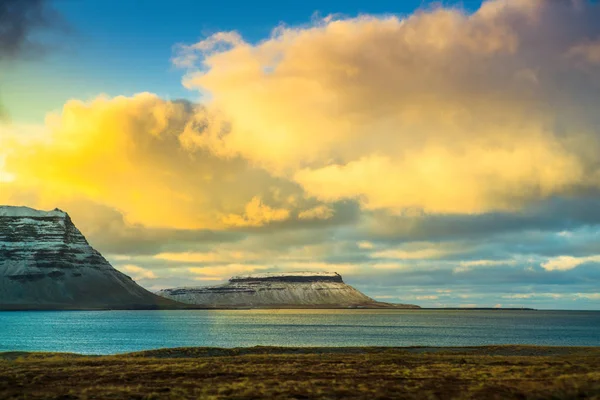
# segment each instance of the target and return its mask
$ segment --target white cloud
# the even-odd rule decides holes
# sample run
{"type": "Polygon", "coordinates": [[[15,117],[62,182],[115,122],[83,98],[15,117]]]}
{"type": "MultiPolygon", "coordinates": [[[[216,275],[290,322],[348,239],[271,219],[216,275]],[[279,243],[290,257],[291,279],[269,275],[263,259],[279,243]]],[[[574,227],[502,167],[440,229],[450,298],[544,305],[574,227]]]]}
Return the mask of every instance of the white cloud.
{"type": "Polygon", "coordinates": [[[437,300],[439,297],[435,295],[427,295],[425,296],[416,296],[416,299],[419,300],[437,300]]]}
{"type": "Polygon", "coordinates": [[[600,263],[600,255],[595,255],[593,256],[580,257],[564,256],[560,256],[548,259],[547,261],[541,264],[542,268],[548,271],[565,271],[574,269],[583,264],[588,263],[600,263]]]}
{"type": "Polygon", "coordinates": [[[576,296],[580,298],[583,298],[591,300],[600,300],[600,293],[577,293],[576,296]]]}
{"type": "Polygon", "coordinates": [[[480,259],[482,260],[461,261],[458,266],[453,269],[453,273],[464,273],[472,270],[475,268],[487,267],[504,266],[512,266],[517,265],[517,261],[512,259],[504,260],[494,260],[480,259]]]}
{"type": "Polygon", "coordinates": [[[358,242],[357,245],[359,249],[365,249],[369,250],[375,248],[375,246],[373,243],[366,241],[360,241],[362,242],[358,242]]]}
{"type": "Polygon", "coordinates": [[[525,299],[540,298],[544,298],[559,299],[564,297],[568,295],[567,294],[557,293],[515,293],[517,294],[513,294],[503,295],[502,298],[509,299],[525,299]]]}

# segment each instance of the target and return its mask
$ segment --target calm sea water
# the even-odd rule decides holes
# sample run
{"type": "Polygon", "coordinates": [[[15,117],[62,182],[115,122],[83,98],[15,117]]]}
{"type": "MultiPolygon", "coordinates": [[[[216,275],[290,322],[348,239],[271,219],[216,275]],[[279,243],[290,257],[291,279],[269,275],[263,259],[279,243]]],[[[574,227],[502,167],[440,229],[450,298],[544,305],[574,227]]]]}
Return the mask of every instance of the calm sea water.
{"type": "Polygon", "coordinates": [[[600,346],[600,312],[588,311],[474,311],[434,310],[265,310],[209,311],[196,310],[192,311],[132,311],[0,312],[0,351],[41,351],[72,352],[88,354],[111,354],[159,348],[190,346],[235,347],[263,345],[276,346],[465,346],[495,344],[518,344],[580,346],[600,346]]]}

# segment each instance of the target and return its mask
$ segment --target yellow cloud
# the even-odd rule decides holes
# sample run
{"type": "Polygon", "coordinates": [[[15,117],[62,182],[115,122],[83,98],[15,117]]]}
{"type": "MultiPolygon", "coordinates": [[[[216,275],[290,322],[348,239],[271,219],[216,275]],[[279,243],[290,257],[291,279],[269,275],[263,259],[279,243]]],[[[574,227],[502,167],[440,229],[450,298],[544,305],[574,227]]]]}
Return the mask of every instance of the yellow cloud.
{"type": "Polygon", "coordinates": [[[288,272],[293,271],[298,271],[302,272],[307,271],[319,271],[336,272],[342,274],[355,274],[360,270],[360,266],[355,264],[345,263],[314,262],[308,261],[295,261],[293,262],[286,262],[282,264],[281,269],[288,272]]]}
{"type": "MultiPolygon", "coordinates": [[[[65,104],[61,113],[48,114],[44,128],[26,127],[3,127],[0,160],[4,165],[0,168],[3,186],[0,196],[0,202],[51,209],[66,202],[75,203],[83,199],[119,210],[130,223],[140,223],[146,226],[191,229],[217,229],[226,227],[221,219],[222,214],[237,212],[254,197],[270,191],[275,184],[284,198],[300,192],[292,184],[275,180],[267,172],[250,166],[247,161],[237,158],[222,159],[201,149],[189,149],[182,141],[187,126],[199,126],[204,112],[202,107],[183,102],[169,102],[149,93],[143,93],[130,97],[99,97],[89,102],[71,100],[65,104]]],[[[250,223],[257,224],[284,219],[287,212],[266,207],[250,202],[250,223]]],[[[92,218],[91,212],[80,214],[85,218],[92,218]]]]}
{"type": "Polygon", "coordinates": [[[273,208],[263,203],[260,197],[255,197],[245,206],[245,211],[243,215],[231,214],[224,216],[222,220],[227,226],[240,227],[259,227],[268,224],[268,223],[282,221],[288,219],[290,214],[289,210],[280,208],[279,209],[273,208]]]}
{"type": "Polygon", "coordinates": [[[185,252],[183,253],[160,253],[154,256],[155,259],[159,259],[168,261],[187,262],[212,262],[219,261],[222,259],[220,255],[216,253],[211,252],[207,253],[191,252],[185,252]]]}
{"type": "Polygon", "coordinates": [[[159,253],[152,258],[163,260],[189,263],[204,262],[223,262],[237,260],[254,260],[258,258],[258,255],[252,253],[236,251],[226,251],[220,252],[193,252],[171,253],[159,253]]]}
{"type": "Polygon", "coordinates": [[[136,281],[144,279],[156,279],[157,277],[154,272],[144,268],[134,265],[129,264],[124,266],[120,267],[121,270],[131,275],[132,279],[136,281]]]}
{"type": "Polygon", "coordinates": [[[313,220],[317,219],[324,220],[330,219],[334,214],[334,212],[332,208],[326,205],[320,205],[303,211],[298,214],[298,218],[302,220],[302,219],[307,220],[313,220]]]}
{"type": "Polygon", "coordinates": [[[573,269],[585,263],[600,263],[600,255],[596,255],[592,256],[581,257],[563,256],[559,256],[548,259],[547,261],[541,264],[542,268],[548,271],[565,271],[573,269]]]}
{"type": "MultiPolygon", "coordinates": [[[[366,210],[386,209],[400,213],[481,213],[496,210],[518,210],[527,203],[554,196],[571,195],[600,185],[600,171],[597,161],[600,134],[596,106],[600,99],[595,83],[600,81],[600,70],[592,66],[598,58],[596,25],[588,21],[600,19],[600,8],[566,1],[522,0],[487,0],[472,16],[457,9],[436,8],[404,18],[364,16],[346,19],[327,18],[309,27],[276,29],[270,38],[251,45],[235,32],[220,32],[199,43],[180,46],[174,63],[189,69],[183,84],[207,93],[211,100],[200,106],[183,101],[165,101],[150,93],[110,98],[101,96],[88,102],[70,100],[59,113],[50,113],[43,127],[1,127],[0,174],[0,202],[51,209],[61,203],[77,204],[80,199],[123,213],[128,223],[160,228],[201,229],[230,229],[265,226],[284,221],[319,219],[326,220],[334,216],[330,203],[353,198],[366,210]],[[323,203],[310,209],[316,199],[323,203]]],[[[387,252],[386,258],[407,258],[415,255],[387,252]]]]}
{"type": "Polygon", "coordinates": [[[394,263],[376,263],[369,266],[372,268],[378,270],[405,270],[410,269],[410,266],[404,264],[394,263]]]}
{"type": "MultiPolygon", "coordinates": [[[[588,37],[596,36],[590,15],[600,18],[599,8],[570,2],[531,0],[490,0],[471,16],[456,9],[440,8],[405,18],[368,16],[339,20],[328,18],[310,27],[277,29],[272,37],[257,44],[246,43],[239,35],[221,33],[181,50],[181,58],[202,60],[185,76],[184,85],[209,93],[212,121],[228,120],[228,129],[203,129],[200,133],[186,130],[186,144],[224,157],[241,156],[279,176],[294,180],[310,195],[324,202],[356,198],[366,209],[420,209],[427,213],[479,213],[495,210],[515,210],[529,202],[578,191],[578,187],[598,187],[600,180],[594,155],[599,150],[596,112],[591,105],[600,100],[599,94],[586,82],[600,79],[598,70],[583,70],[565,53],[588,37]]],[[[586,54],[594,60],[596,52],[589,47],[586,54]]]]}
{"type": "Polygon", "coordinates": [[[432,259],[440,258],[451,253],[451,251],[442,250],[433,248],[429,249],[409,250],[386,250],[378,252],[371,253],[371,257],[376,258],[407,260],[432,259]]]}
{"type": "Polygon", "coordinates": [[[535,142],[516,149],[491,149],[486,152],[475,149],[465,150],[469,155],[454,154],[442,148],[425,150],[416,157],[408,157],[404,160],[374,156],[350,162],[343,166],[335,165],[312,170],[304,169],[296,173],[295,180],[303,186],[308,193],[323,201],[335,201],[347,198],[357,198],[368,209],[386,208],[400,211],[406,209],[417,208],[429,213],[461,213],[482,212],[492,209],[512,210],[521,206],[521,196],[529,196],[533,187],[539,196],[548,196],[581,179],[584,171],[574,158],[556,153],[545,147],[537,148],[535,142]],[[484,185],[488,182],[503,182],[505,193],[499,193],[498,186],[484,185]]]}
{"type": "Polygon", "coordinates": [[[357,245],[359,249],[366,249],[368,250],[376,248],[374,247],[376,246],[372,243],[367,241],[360,241],[362,242],[358,242],[357,245]]]}
{"type": "Polygon", "coordinates": [[[228,265],[220,266],[194,267],[188,268],[188,271],[196,275],[200,275],[204,277],[215,277],[228,278],[235,275],[239,274],[250,273],[263,270],[268,269],[268,267],[261,265],[256,265],[233,263],[228,265]]]}
{"type": "Polygon", "coordinates": [[[14,181],[16,177],[12,174],[4,170],[5,160],[6,156],[2,155],[0,155],[0,183],[9,183],[14,181]]]}
{"type": "Polygon", "coordinates": [[[223,281],[227,280],[227,277],[194,277],[193,280],[198,281],[212,281],[210,282],[217,281],[223,281]]]}

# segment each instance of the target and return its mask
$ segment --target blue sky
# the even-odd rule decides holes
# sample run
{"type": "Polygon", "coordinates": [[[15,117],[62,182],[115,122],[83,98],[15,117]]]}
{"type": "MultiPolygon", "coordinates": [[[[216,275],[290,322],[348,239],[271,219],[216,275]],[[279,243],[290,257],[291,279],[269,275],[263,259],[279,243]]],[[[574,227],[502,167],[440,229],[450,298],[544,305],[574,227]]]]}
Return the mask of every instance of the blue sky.
{"type": "MultiPolygon", "coordinates": [[[[282,23],[293,26],[309,23],[316,12],[320,15],[340,14],[352,17],[361,14],[389,14],[408,15],[416,9],[432,7],[429,2],[421,0],[385,1],[306,1],[289,3],[273,1],[258,2],[238,1],[221,1],[207,2],[191,0],[142,0],[105,1],[93,0],[52,0],[53,4],[71,26],[73,32],[58,38],[57,48],[42,60],[22,61],[11,64],[2,77],[2,96],[10,100],[6,106],[13,120],[20,122],[41,122],[48,111],[59,110],[69,98],[90,99],[102,92],[112,96],[127,95],[148,91],[170,99],[184,98],[197,101],[198,94],[185,89],[181,84],[182,71],[172,65],[173,47],[177,43],[191,44],[220,31],[238,31],[247,41],[255,42],[268,37],[273,28],[282,23]]],[[[480,1],[456,1],[434,2],[438,4],[453,5],[472,11],[479,7],[480,1]]]]}

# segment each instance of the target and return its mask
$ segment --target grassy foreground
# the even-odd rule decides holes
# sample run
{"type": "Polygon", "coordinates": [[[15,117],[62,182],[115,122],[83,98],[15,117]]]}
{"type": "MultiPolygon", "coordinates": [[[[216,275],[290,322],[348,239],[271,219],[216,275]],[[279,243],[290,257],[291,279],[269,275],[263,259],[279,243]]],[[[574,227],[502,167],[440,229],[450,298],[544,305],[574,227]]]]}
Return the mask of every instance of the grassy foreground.
{"type": "Polygon", "coordinates": [[[392,398],[415,399],[508,399],[600,399],[600,348],[571,348],[515,346],[490,346],[467,348],[268,348],[262,347],[238,349],[189,348],[160,350],[113,356],[84,356],[68,354],[34,353],[0,353],[0,398],[57,399],[189,399],[195,398],[218,399],[224,398],[243,399],[277,398],[282,399],[330,399],[334,398],[383,399],[392,398]]]}

